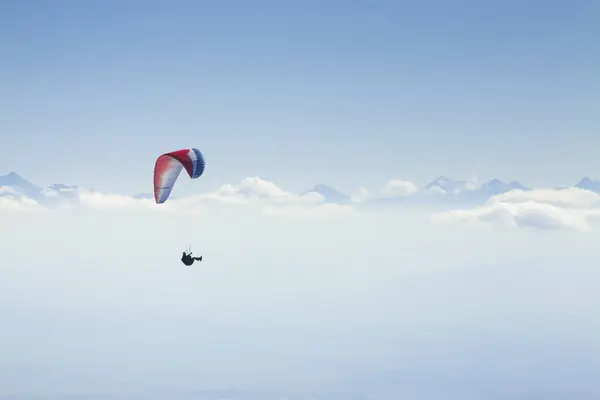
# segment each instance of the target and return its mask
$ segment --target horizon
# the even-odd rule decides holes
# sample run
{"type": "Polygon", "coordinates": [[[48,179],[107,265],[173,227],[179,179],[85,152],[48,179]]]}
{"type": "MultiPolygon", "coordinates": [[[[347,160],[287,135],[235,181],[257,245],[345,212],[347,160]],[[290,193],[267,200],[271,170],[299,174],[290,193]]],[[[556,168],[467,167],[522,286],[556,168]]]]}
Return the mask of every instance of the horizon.
{"type": "MultiPolygon", "coordinates": [[[[504,179],[493,177],[484,181],[474,181],[467,179],[459,179],[443,174],[420,183],[399,179],[389,179],[381,188],[370,188],[373,189],[382,189],[387,184],[394,182],[404,182],[407,184],[414,184],[416,188],[420,191],[424,190],[427,186],[441,180],[448,180],[458,183],[470,183],[474,185],[471,189],[467,188],[464,190],[477,190],[492,182],[500,182],[507,185],[516,184],[522,185],[528,189],[557,189],[574,187],[587,181],[594,183],[600,183],[600,180],[595,179],[589,175],[584,175],[575,181],[568,184],[563,184],[551,187],[538,186],[530,185],[518,179],[504,179]]],[[[7,177],[13,175],[43,189],[55,185],[72,185],[82,188],[93,189],[93,185],[88,185],[75,182],[69,182],[51,181],[51,183],[39,184],[28,179],[16,171],[10,170],[4,174],[0,174],[0,178],[7,177]]],[[[312,190],[321,185],[339,192],[339,193],[350,196],[359,193],[361,189],[368,189],[364,186],[359,184],[349,192],[342,191],[324,181],[318,181],[309,187],[299,191],[301,193],[312,190]]],[[[180,185],[176,186],[175,192],[181,190],[186,194],[201,193],[211,191],[211,188],[202,187],[202,185],[180,185]],[[201,190],[194,190],[198,188],[201,190]]],[[[236,182],[249,178],[270,181],[259,176],[240,177],[236,182]]],[[[152,190],[145,192],[129,193],[129,195],[151,194],[152,190]]],[[[217,188],[227,185],[232,184],[232,182],[223,182],[217,185],[217,188]]],[[[180,177],[180,178],[187,179],[186,177],[180,177]]]]}

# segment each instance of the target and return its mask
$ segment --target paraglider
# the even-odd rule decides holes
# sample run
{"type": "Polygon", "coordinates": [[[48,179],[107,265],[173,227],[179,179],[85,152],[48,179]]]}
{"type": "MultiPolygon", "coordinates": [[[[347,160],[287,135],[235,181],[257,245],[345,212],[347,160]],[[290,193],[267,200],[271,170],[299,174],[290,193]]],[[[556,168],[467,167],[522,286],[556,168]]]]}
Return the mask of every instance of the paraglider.
{"type": "MultiPolygon", "coordinates": [[[[205,167],[205,162],[203,154],[197,149],[193,148],[189,148],[166,153],[158,157],[155,163],[154,174],[154,196],[156,204],[161,204],[167,201],[178,178],[181,172],[184,167],[190,179],[197,179],[203,174],[205,167]]],[[[181,259],[184,265],[190,266],[196,261],[202,261],[202,256],[198,257],[193,257],[190,248],[187,253],[183,252],[181,259]]]]}
{"type": "Polygon", "coordinates": [[[191,179],[197,179],[203,174],[205,167],[205,162],[203,154],[197,149],[191,148],[189,149],[184,149],[163,154],[157,158],[154,170],[154,196],[156,204],[163,204],[169,197],[174,185],[178,178],[183,167],[191,179]]]}

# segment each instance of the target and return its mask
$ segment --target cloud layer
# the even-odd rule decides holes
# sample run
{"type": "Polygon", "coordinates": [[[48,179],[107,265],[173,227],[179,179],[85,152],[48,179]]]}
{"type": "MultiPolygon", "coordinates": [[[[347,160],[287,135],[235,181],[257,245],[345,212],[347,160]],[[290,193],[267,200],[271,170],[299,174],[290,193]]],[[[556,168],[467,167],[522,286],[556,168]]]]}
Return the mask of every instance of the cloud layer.
{"type": "Polygon", "coordinates": [[[248,211],[257,215],[284,216],[336,216],[368,212],[393,213],[393,208],[377,206],[384,204],[393,204],[399,209],[413,208],[420,205],[443,206],[444,210],[429,208],[430,216],[429,221],[437,225],[449,225],[461,227],[485,227],[520,228],[544,230],[564,230],[585,232],[594,229],[600,219],[600,194],[577,187],[558,189],[512,189],[500,194],[489,195],[480,204],[472,205],[490,186],[481,189],[463,188],[463,197],[456,195],[455,185],[446,178],[437,180],[434,186],[437,191],[450,187],[445,195],[433,194],[431,187],[421,191],[418,186],[410,181],[395,179],[390,181],[376,194],[363,187],[346,202],[339,203],[328,198],[328,193],[320,192],[318,188],[299,194],[285,190],[273,182],[256,177],[246,177],[236,184],[226,184],[214,191],[183,197],[172,196],[165,204],[156,205],[151,195],[133,196],[109,194],[68,185],[54,185],[43,189],[36,198],[16,187],[0,186],[0,210],[8,212],[31,211],[39,212],[73,210],[121,210],[172,214],[183,216],[226,215],[248,211]],[[380,200],[391,200],[381,204],[380,200]]]}
{"type": "Polygon", "coordinates": [[[459,209],[433,215],[432,220],[438,223],[455,223],[468,225],[531,228],[546,230],[569,230],[588,231],[595,227],[600,219],[600,194],[578,188],[568,188],[564,189],[536,189],[529,191],[515,190],[499,195],[492,196],[484,205],[468,209],[459,209]]]}
{"type": "Polygon", "coordinates": [[[69,190],[52,188],[43,190],[39,197],[33,198],[26,196],[17,189],[9,187],[2,187],[0,195],[0,210],[15,211],[85,209],[98,210],[115,209],[135,211],[148,211],[160,213],[166,212],[183,215],[202,215],[207,213],[232,212],[239,210],[251,210],[272,215],[307,215],[312,214],[321,215],[348,212],[351,207],[327,203],[324,197],[318,193],[294,194],[283,189],[272,182],[256,177],[247,177],[237,184],[225,184],[215,191],[184,197],[174,196],[164,203],[157,206],[151,196],[130,196],[118,194],[108,194],[82,188],[69,188],[69,190]]]}
{"type": "MultiPolygon", "coordinates": [[[[81,189],[58,211],[14,194],[1,199],[7,207],[0,226],[0,341],[4,344],[0,365],[0,395],[73,392],[134,394],[140,398],[173,397],[174,390],[194,391],[205,388],[242,388],[249,390],[349,389],[371,393],[382,388],[395,394],[373,398],[401,398],[434,390],[454,390],[452,398],[485,398],[484,394],[507,387],[529,393],[552,382],[560,389],[595,389],[598,371],[598,336],[593,334],[598,324],[594,307],[598,302],[597,235],[541,235],[524,229],[516,231],[490,230],[460,234],[427,224],[429,214],[404,204],[374,212],[358,203],[328,204],[317,194],[296,195],[256,177],[205,194],[176,198],[158,207],[152,199],[105,194],[81,189]],[[188,246],[205,257],[203,262],[186,269],[179,261],[180,252],[188,246]],[[554,366],[562,365],[578,377],[566,380],[554,366]],[[302,218],[264,218],[264,214],[277,212],[302,218]]],[[[513,193],[498,198],[509,204],[543,200],[555,207],[595,208],[596,198],[586,193],[574,203],[563,193],[513,193]]]]}

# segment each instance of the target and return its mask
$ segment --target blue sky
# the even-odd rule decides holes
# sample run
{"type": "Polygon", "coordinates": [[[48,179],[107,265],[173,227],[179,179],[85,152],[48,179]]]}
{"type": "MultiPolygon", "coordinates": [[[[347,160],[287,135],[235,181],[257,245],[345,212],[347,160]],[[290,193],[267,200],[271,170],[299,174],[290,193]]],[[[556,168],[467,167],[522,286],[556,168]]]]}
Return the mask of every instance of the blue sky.
{"type": "Polygon", "coordinates": [[[153,162],[163,152],[191,146],[201,149],[207,157],[206,189],[256,174],[297,192],[322,181],[349,192],[362,185],[377,187],[394,177],[422,183],[443,173],[455,177],[519,179],[530,185],[559,185],[573,183],[584,175],[597,175],[600,117],[600,3],[591,0],[571,1],[337,1],[230,1],[208,2],[182,1],[7,1],[0,2],[0,36],[2,89],[0,93],[1,173],[14,170],[42,185],[54,182],[78,183],[107,191],[133,192],[150,191],[153,162]]]}

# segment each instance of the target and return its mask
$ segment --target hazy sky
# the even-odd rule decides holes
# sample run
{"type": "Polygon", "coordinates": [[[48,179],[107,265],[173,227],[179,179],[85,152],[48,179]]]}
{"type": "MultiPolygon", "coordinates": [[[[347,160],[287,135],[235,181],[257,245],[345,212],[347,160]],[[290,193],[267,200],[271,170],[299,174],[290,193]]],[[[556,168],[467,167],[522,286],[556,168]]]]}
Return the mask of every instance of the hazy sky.
{"type": "Polygon", "coordinates": [[[5,1],[0,2],[0,36],[2,89],[0,93],[1,171],[16,171],[41,184],[60,182],[88,185],[107,191],[135,192],[148,191],[154,159],[163,152],[193,146],[206,152],[207,168],[204,184],[209,188],[256,174],[299,192],[322,180],[348,192],[361,185],[380,185],[394,177],[423,183],[441,174],[464,178],[522,179],[527,185],[568,185],[600,168],[597,155],[600,99],[600,3],[594,0],[420,1],[216,1],[5,1]]]}

